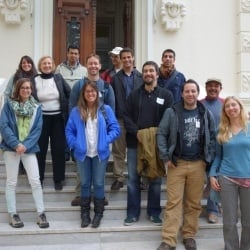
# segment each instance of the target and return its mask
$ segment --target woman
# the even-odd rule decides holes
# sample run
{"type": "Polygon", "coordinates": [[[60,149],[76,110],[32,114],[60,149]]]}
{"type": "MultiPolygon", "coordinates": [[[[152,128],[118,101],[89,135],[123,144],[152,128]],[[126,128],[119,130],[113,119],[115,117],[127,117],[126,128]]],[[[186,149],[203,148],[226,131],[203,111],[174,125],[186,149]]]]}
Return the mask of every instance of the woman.
{"type": "Polygon", "coordinates": [[[53,60],[50,56],[43,56],[38,63],[38,69],[41,73],[32,79],[34,88],[33,97],[42,104],[43,122],[42,132],[38,142],[41,151],[37,154],[38,160],[41,184],[43,185],[45,168],[46,156],[48,148],[48,143],[50,142],[53,170],[53,177],[55,190],[62,190],[65,176],[65,159],[64,157],[66,141],[65,136],[65,126],[68,115],[68,101],[70,93],[70,87],[64,80],[60,74],[54,74],[55,68],[55,64],[53,60]]]}
{"type": "Polygon", "coordinates": [[[4,160],[6,165],[6,173],[7,177],[6,186],[6,194],[7,208],[9,215],[9,223],[12,227],[19,228],[24,226],[24,225],[16,211],[16,196],[15,192],[16,188],[18,172],[18,167],[21,159],[23,163],[32,189],[32,193],[35,203],[38,215],[37,223],[41,229],[49,227],[44,211],[43,195],[39,177],[38,163],[37,162],[36,154],[39,150],[38,143],[37,144],[42,128],[42,118],[41,107],[39,106],[31,95],[32,91],[31,81],[27,78],[22,78],[17,81],[13,97],[6,102],[3,108],[0,119],[0,130],[3,139],[0,146],[3,151],[4,160]]]}
{"type": "Polygon", "coordinates": [[[217,136],[218,146],[216,157],[213,163],[209,174],[210,178],[211,187],[215,190],[220,192],[223,214],[223,230],[225,246],[226,250],[250,250],[250,166],[250,126],[248,122],[247,116],[242,104],[236,97],[227,97],[223,105],[218,134],[217,136]],[[237,228],[238,212],[238,199],[240,204],[242,230],[240,241],[239,238],[237,228]]]}
{"type": "Polygon", "coordinates": [[[22,78],[31,78],[37,74],[37,71],[33,61],[30,56],[24,55],[26,56],[22,56],[19,63],[18,68],[15,73],[9,80],[5,90],[4,93],[6,99],[11,97],[13,93],[15,85],[17,81],[18,80],[22,78]]]}
{"type": "MultiPolygon", "coordinates": [[[[37,74],[37,71],[33,61],[30,56],[24,55],[26,56],[22,56],[19,63],[18,68],[15,73],[9,80],[4,92],[5,101],[12,96],[14,89],[15,85],[17,81],[18,80],[22,78],[29,78],[29,79],[37,74]]],[[[21,174],[25,174],[25,171],[22,163],[20,160],[19,173],[21,174]]]]}
{"type": "Polygon", "coordinates": [[[105,198],[104,197],[105,174],[106,168],[110,153],[109,146],[120,134],[120,130],[119,125],[110,106],[106,105],[99,106],[99,92],[95,82],[88,81],[83,87],[81,91],[78,103],[78,106],[72,109],[66,128],[66,137],[69,146],[73,151],[77,164],[80,175],[81,185],[81,227],[86,227],[91,223],[90,215],[91,187],[93,182],[94,200],[94,210],[95,214],[92,223],[92,227],[98,227],[103,216],[105,198]]]}

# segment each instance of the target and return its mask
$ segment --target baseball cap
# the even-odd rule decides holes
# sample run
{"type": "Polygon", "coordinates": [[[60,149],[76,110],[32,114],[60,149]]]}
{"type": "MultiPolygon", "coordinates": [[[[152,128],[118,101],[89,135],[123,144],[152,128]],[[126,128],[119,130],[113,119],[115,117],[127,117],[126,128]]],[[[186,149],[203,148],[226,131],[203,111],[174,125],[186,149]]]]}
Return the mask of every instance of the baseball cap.
{"type": "Polygon", "coordinates": [[[120,47],[114,47],[116,48],[112,48],[114,49],[108,52],[109,56],[110,54],[119,55],[121,50],[124,48],[120,47]]]}
{"type": "Polygon", "coordinates": [[[211,82],[215,82],[219,84],[221,87],[222,85],[222,83],[220,79],[216,78],[211,78],[207,79],[207,80],[205,84],[206,85],[211,82]]]}

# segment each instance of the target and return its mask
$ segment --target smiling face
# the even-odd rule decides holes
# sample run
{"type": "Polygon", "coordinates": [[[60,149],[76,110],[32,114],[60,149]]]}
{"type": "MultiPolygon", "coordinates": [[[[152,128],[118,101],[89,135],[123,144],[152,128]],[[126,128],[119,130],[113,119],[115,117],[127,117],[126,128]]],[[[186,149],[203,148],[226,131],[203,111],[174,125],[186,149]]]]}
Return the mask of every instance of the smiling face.
{"type": "Polygon", "coordinates": [[[239,103],[234,99],[233,98],[229,98],[224,104],[224,109],[226,116],[228,116],[229,119],[239,118],[241,114],[241,107],[239,103]]]}
{"type": "Polygon", "coordinates": [[[88,58],[86,64],[87,69],[88,73],[88,76],[93,77],[97,77],[99,76],[99,72],[101,68],[100,60],[96,57],[94,56],[92,56],[88,58]]]}
{"type": "Polygon", "coordinates": [[[133,70],[134,62],[134,58],[131,52],[124,51],[124,53],[123,51],[120,55],[120,57],[122,64],[122,66],[125,71],[130,71],[128,70],[132,71],[133,70]]]}
{"type": "Polygon", "coordinates": [[[98,96],[98,92],[90,85],[87,85],[84,91],[83,96],[84,94],[84,98],[86,101],[87,105],[93,105],[96,101],[98,96]]]}
{"type": "Polygon", "coordinates": [[[182,94],[183,99],[184,103],[184,107],[187,109],[192,109],[196,108],[197,104],[197,100],[198,98],[199,92],[195,83],[185,83],[182,94]]]}
{"type": "Polygon", "coordinates": [[[158,76],[158,72],[157,74],[155,67],[152,65],[146,65],[143,67],[142,74],[143,80],[146,85],[153,85],[157,83],[158,76]]]}
{"type": "Polygon", "coordinates": [[[31,95],[32,92],[31,85],[30,81],[27,81],[23,82],[19,90],[19,98],[21,102],[26,102],[24,101],[28,100],[31,95]]]}
{"type": "Polygon", "coordinates": [[[222,88],[220,83],[213,81],[206,83],[206,88],[207,98],[211,100],[213,99],[217,99],[218,98],[222,88]]]}
{"type": "Polygon", "coordinates": [[[22,59],[21,66],[22,70],[26,72],[27,72],[31,71],[32,67],[32,64],[25,59],[22,59]]]}
{"type": "Polygon", "coordinates": [[[53,72],[54,72],[55,68],[55,65],[53,59],[49,56],[45,56],[40,59],[38,64],[38,68],[40,72],[45,74],[49,74],[53,72]]]}

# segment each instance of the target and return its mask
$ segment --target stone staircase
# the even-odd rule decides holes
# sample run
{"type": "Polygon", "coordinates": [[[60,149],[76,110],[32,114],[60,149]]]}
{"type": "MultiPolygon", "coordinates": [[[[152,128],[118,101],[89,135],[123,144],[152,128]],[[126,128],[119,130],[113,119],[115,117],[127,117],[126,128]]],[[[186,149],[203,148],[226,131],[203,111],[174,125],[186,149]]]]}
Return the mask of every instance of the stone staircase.
{"type": "MultiPolygon", "coordinates": [[[[73,162],[67,162],[65,184],[62,191],[55,191],[54,188],[51,170],[51,160],[47,159],[47,163],[44,184],[44,198],[47,218],[51,226],[47,229],[40,229],[36,224],[36,213],[31,191],[25,174],[18,177],[17,198],[17,209],[20,216],[24,223],[24,227],[19,229],[12,228],[8,223],[8,218],[5,199],[5,182],[6,176],[4,162],[0,160],[0,249],[72,249],[73,246],[79,249],[99,250],[104,249],[114,250],[127,249],[137,250],[144,249],[149,250],[157,248],[161,241],[161,227],[152,225],[146,218],[146,202],[147,192],[142,191],[142,212],[139,222],[129,227],[123,225],[123,221],[126,215],[126,185],[119,192],[110,192],[110,186],[113,180],[112,178],[111,167],[109,167],[106,176],[106,196],[109,201],[109,205],[105,207],[104,217],[99,228],[95,229],[90,227],[84,228],[80,228],[80,208],[71,206],[71,201],[75,196],[74,188],[75,186],[75,168],[73,162]]],[[[200,217],[200,229],[197,237],[198,249],[215,250],[223,249],[222,230],[222,225],[221,220],[217,225],[208,224],[203,216],[200,217]]],[[[162,186],[162,199],[161,204],[164,209],[166,201],[165,183],[162,186]]],[[[184,249],[179,238],[179,243],[176,249],[184,249]]]]}

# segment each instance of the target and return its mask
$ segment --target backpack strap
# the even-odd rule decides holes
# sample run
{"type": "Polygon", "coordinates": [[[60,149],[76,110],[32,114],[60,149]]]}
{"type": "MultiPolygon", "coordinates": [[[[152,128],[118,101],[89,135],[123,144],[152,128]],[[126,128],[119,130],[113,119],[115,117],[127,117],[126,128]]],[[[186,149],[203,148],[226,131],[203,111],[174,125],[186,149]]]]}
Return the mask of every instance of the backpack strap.
{"type": "Polygon", "coordinates": [[[105,120],[107,126],[108,124],[108,118],[106,110],[104,104],[100,106],[100,110],[105,120]]]}

